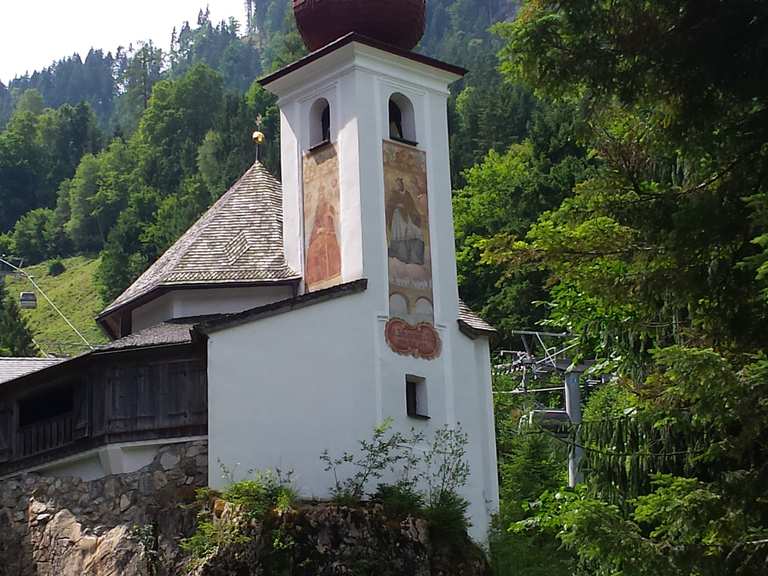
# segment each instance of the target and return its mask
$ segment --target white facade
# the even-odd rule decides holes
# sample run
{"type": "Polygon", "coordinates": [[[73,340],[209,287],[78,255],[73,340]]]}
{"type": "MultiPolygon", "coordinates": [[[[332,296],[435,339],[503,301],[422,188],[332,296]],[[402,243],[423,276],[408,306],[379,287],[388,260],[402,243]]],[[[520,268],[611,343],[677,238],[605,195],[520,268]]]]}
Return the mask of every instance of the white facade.
{"type": "Polygon", "coordinates": [[[303,272],[302,157],[310,146],[311,105],[322,97],[330,103],[331,139],[338,149],[340,190],[342,281],[367,278],[367,290],[208,333],[209,469],[211,486],[222,487],[219,463],[243,475],[248,469],[294,469],[298,487],[306,496],[327,497],[333,480],[318,458],[326,448],[333,454],[356,449],[360,440],[369,438],[375,426],[391,417],[396,428],[407,432],[413,426],[429,435],[443,425],[460,426],[469,434],[468,459],[472,475],[464,493],[471,503],[472,536],[481,541],[486,539],[490,516],[499,506],[488,338],[471,339],[458,329],[459,309],[451,202],[447,121],[448,84],[458,78],[456,74],[353,41],[271,82],[267,87],[280,97],[285,251],[291,268],[303,272]],[[388,347],[383,330],[389,317],[389,300],[382,141],[389,137],[388,100],[393,93],[403,94],[413,104],[415,136],[419,149],[426,151],[435,323],[443,345],[439,358],[426,360],[396,354],[388,347]],[[422,377],[426,383],[428,420],[406,416],[406,376],[422,377]]]}

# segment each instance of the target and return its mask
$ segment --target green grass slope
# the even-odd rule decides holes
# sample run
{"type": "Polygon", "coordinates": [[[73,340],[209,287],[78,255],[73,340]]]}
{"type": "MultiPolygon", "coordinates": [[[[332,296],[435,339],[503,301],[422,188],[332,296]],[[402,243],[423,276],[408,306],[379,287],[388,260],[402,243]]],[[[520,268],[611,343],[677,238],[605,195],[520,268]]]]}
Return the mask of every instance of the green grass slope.
{"type": "MultiPolygon", "coordinates": [[[[62,260],[66,270],[60,275],[53,277],[48,274],[48,262],[25,268],[25,272],[33,277],[35,281],[63,313],[86,338],[92,344],[105,343],[106,338],[99,328],[94,319],[104,306],[95,284],[94,276],[99,264],[99,258],[78,256],[62,260]]],[[[22,315],[26,320],[36,342],[44,353],[60,356],[69,356],[85,352],[87,348],[77,335],[56,312],[48,302],[37,292],[26,278],[18,274],[6,277],[6,287],[9,295],[17,299],[22,291],[36,291],[38,303],[36,309],[22,310],[22,315]]]]}

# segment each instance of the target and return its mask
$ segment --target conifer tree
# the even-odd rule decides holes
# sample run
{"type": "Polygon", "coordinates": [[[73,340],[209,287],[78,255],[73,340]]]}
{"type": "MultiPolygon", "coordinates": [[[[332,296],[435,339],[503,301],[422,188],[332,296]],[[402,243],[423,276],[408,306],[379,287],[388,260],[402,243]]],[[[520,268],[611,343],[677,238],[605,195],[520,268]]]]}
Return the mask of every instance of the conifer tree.
{"type": "Polygon", "coordinates": [[[0,356],[14,356],[18,357],[37,356],[37,351],[30,332],[15,302],[7,294],[4,284],[0,278],[0,356]]]}

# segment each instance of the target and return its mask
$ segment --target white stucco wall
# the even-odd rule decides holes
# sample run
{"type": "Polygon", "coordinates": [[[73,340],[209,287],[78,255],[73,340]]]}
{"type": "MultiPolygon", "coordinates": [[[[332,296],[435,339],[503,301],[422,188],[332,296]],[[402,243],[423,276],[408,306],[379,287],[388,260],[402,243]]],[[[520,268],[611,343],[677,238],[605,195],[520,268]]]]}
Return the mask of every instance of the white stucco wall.
{"type": "Polygon", "coordinates": [[[260,286],[256,287],[176,290],[165,294],[132,311],[132,330],[136,332],[169,319],[221,313],[234,313],[289,298],[293,295],[293,288],[289,286],[260,286]]]}
{"type": "Polygon", "coordinates": [[[240,478],[250,469],[270,469],[293,470],[297,489],[306,497],[329,497],[333,479],[319,459],[325,449],[338,456],[345,450],[356,451],[359,440],[370,438],[374,426],[391,417],[395,429],[407,432],[413,427],[431,435],[438,427],[459,425],[470,435],[467,456],[472,475],[464,493],[470,502],[473,538],[484,541],[491,516],[498,504],[495,449],[489,411],[490,381],[479,376],[489,367],[487,340],[470,340],[453,327],[440,330],[447,349],[438,360],[429,361],[399,356],[390,351],[384,339],[383,320],[370,313],[375,295],[364,291],[210,334],[208,344],[209,412],[209,483],[217,489],[225,485],[220,463],[240,478]],[[427,380],[430,420],[413,419],[406,415],[405,374],[415,374],[427,380]]]}

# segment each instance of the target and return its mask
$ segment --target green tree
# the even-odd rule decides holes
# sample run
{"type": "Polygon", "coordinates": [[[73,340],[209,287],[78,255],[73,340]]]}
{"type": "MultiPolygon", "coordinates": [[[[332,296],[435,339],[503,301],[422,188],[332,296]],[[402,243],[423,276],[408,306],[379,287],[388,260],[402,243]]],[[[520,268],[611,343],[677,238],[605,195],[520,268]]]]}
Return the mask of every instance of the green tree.
{"type": "Polygon", "coordinates": [[[138,134],[141,143],[139,160],[145,181],[150,185],[166,193],[176,190],[184,176],[194,174],[197,168],[197,150],[221,110],[223,99],[222,78],[210,68],[201,64],[191,69],[188,74],[176,81],[163,80],[155,86],[147,109],[142,117],[138,134]]]}
{"type": "Polygon", "coordinates": [[[458,271],[462,295],[470,305],[478,309],[501,329],[502,342],[512,343],[511,329],[534,329],[547,311],[534,303],[547,299],[546,278],[540,271],[524,269],[505,269],[492,260],[484,259],[483,254],[488,244],[507,243],[516,238],[524,237],[539,214],[558,205],[570,192],[575,182],[586,171],[586,161],[576,155],[566,157],[557,163],[546,154],[538,153],[531,141],[527,140],[521,144],[513,144],[503,156],[491,150],[482,163],[467,170],[464,174],[467,184],[455,193],[454,200],[458,271]]]}
{"type": "Polygon", "coordinates": [[[21,215],[37,206],[36,194],[42,185],[42,172],[39,165],[41,152],[35,138],[36,128],[36,116],[30,112],[17,112],[12,117],[8,127],[0,135],[0,231],[9,231],[21,215]]]}
{"type": "MultiPolygon", "coordinates": [[[[115,226],[110,232],[104,249],[101,256],[101,262],[96,274],[96,279],[100,294],[105,302],[110,302],[122,293],[146,268],[152,262],[147,255],[147,247],[142,244],[141,239],[145,231],[151,222],[160,202],[158,192],[145,187],[132,193],[126,209],[121,212],[115,226]]],[[[153,251],[153,257],[158,255],[153,251]]]]}
{"type": "Polygon", "coordinates": [[[37,122],[35,139],[42,155],[40,165],[43,190],[38,196],[38,202],[47,207],[52,207],[57,189],[61,181],[72,177],[82,157],[86,154],[95,154],[101,149],[101,135],[95,114],[88,104],[82,103],[75,106],[66,104],[57,109],[46,109],[40,115],[37,122]]]}
{"type": "Polygon", "coordinates": [[[41,114],[44,108],[44,102],[41,94],[34,89],[24,91],[18,99],[15,106],[15,113],[20,114],[28,113],[34,116],[41,114]]]}
{"type": "Polygon", "coordinates": [[[67,232],[77,250],[86,252],[97,250],[104,244],[106,231],[100,229],[98,220],[94,217],[97,209],[96,199],[99,189],[99,183],[101,167],[99,158],[90,154],[83,157],[75,175],[68,187],[69,193],[69,201],[70,217],[66,226],[67,232]]]}
{"type": "Polygon", "coordinates": [[[14,300],[7,294],[4,284],[0,279],[0,354],[19,357],[36,356],[37,350],[30,333],[24,321],[14,300]]]}
{"type": "Polygon", "coordinates": [[[150,41],[139,43],[139,48],[134,51],[132,45],[127,51],[119,50],[117,61],[117,75],[116,82],[120,95],[117,106],[117,123],[122,133],[131,135],[138,125],[139,119],[148,106],[154,85],[161,80],[164,62],[164,53],[150,41]]]}
{"type": "Polygon", "coordinates": [[[529,83],[540,97],[570,103],[584,116],[581,138],[596,163],[558,208],[542,215],[522,243],[498,236],[486,245],[485,258],[511,270],[530,264],[547,269],[552,285],[549,322],[576,334],[585,354],[597,356],[636,397],[628,414],[587,423],[582,430],[586,451],[586,487],[574,493],[565,491],[545,493],[535,514],[515,526],[555,534],[596,574],[757,574],[768,560],[768,513],[764,475],[768,465],[766,436],[768,379],[765,356],[766,302],[761,268],[768,259],[764,253],[768,125],[768,87],[754,76],[768,67],[768,45],[762,40],[768,25],[768,7],[762,2],[722,3],[683,1],[656,3],[536,0],[526,3],[516,21],[498,28],[509,42],[502,53],[504,73],[529,83]]]}
{"type": "Polygon", "coordinates": [[[12,112],[13,104],[12,97],[7,87],[0,81],[0,130],[3,129],[12,112]]]}
{"type": "Polygon", "coordinates": [[[45,208],[38,208],[27,213],[18,220],[13,230],[13,243],[16,256],[21,257],[29,264],[37,263],[52,255],[55,251],[55,247],[48,245],[47,238],[53,217],[53,211],[45,208]]]}

